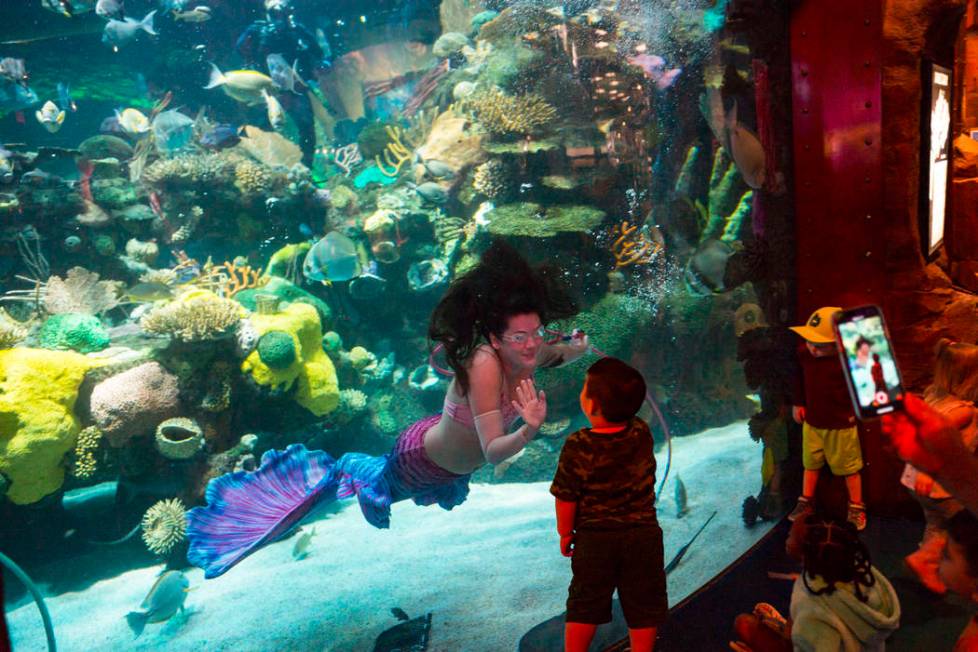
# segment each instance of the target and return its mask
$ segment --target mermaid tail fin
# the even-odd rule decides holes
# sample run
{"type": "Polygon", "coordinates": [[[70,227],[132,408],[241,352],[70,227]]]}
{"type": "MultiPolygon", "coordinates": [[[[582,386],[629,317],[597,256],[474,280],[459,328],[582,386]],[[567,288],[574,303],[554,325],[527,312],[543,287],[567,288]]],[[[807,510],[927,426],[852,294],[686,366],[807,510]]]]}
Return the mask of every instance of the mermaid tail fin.
{"type": "Polygon", "coordinates": [[[395,499],[385,473],[388,464],[389,456],[372,456],[360,453],[346,453],[340,457],[336,465],[338,485],[337,498],[357,497],[362,512],[366,520],[375,527],[386,530],[390,525],[390,505],[395,499]]]}
{"type": "Polygon", "coordinates": [[[310,452],[301,444],[289,446],[285,451],[269,450],[262,456],[260,468],[253,472],[234,472],[211,480],[206,491],[207,506],[191,509],[187,514],[187,534],[190,544],[187,558],[191,563],[204,569],[206,578],[211,579],[222,574],[251,553],[288,533],[320,502],[335,500],[338,481],[335,460],[323,451],[310,452]]]}

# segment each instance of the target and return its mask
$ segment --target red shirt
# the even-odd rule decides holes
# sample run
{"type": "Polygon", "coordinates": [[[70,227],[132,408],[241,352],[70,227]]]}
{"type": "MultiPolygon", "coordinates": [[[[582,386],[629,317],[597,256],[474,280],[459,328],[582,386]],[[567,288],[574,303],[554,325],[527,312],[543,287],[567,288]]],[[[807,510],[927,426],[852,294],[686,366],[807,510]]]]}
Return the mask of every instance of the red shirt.
{"type": "Polygon", "coordinates": [[[813,427],[823,429],[843,429],[855,425],[856,421],[850,396],[839,358],[835,355],[817,358],[811,355],[803,345],[798,354],[802,373],[796,384],[792,404],[805,407],[805,421],[813,427]]]}

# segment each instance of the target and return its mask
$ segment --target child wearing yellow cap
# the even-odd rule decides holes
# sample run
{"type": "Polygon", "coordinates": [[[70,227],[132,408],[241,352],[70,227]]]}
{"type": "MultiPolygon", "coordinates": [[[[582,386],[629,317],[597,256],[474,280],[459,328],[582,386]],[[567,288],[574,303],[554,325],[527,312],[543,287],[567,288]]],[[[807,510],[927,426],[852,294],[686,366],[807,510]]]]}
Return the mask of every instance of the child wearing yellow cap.
{"type": "Polygon", "coordinates": [[[832,327],[832,316],[842,308],[824,307],[815,311],[804,325],[790,328],[805,340],[806,353],[800,351],[799,360],[802,372],[793,395],[793,416],[796,422],[803,424],[803,460],[804,472],[803,491],[795,508],[789,516],[790,521],[814,512],[814,496],[821,468],[827,464],[834,475],[844,476],[849,496],[847,520],[859,530],[866,528],[866,515],[862,497],[861,471],[863,463],[856,421],[842,367],[838,355],[832,327]]]}

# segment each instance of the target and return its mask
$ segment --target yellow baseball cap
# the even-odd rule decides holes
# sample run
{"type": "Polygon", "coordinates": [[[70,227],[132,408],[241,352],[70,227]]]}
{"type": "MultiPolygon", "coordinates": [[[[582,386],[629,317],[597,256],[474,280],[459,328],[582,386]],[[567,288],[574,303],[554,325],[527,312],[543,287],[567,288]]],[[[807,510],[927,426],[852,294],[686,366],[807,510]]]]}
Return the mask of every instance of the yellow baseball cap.
{"type": "Polygon", "coordinates": [[[843,310],[838,307],[822,307],[815,311],[809,318],[804,326],[791,327],[790,329],[808,341],[815,344],[820,344],[834,342],[835,339],[832,327],[832,319],[834,314],[843,310]]]}

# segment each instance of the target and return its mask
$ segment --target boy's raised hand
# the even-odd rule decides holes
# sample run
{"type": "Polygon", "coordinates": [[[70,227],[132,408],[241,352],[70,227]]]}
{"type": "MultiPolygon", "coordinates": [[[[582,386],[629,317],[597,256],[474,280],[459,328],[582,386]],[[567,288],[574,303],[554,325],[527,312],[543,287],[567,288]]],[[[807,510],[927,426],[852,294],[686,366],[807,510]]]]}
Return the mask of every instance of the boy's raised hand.
{"type": "Polygon", "coordinates": [[[532,379],[525,379],[516,387],[517,400],[512,401],[512,404],[527,425],[534,429],[538,429],[545,420],[547,410],[546,397],[543,391],[537,392],[532,379]]]}

